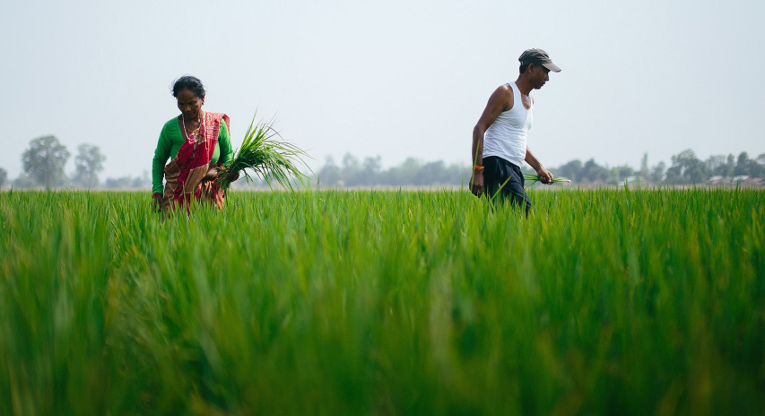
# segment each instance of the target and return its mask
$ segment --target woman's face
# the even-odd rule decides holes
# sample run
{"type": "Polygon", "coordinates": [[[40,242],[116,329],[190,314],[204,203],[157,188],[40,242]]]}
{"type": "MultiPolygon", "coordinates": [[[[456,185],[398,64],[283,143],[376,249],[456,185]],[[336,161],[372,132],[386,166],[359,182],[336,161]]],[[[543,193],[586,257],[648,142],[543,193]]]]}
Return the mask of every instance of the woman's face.
{"type": "Polygon", "coordinates": [[[177,93],[177,101],[178,107],[185,119],[189,121],[198,119],[200,114],[201,109],[204,102],[204,98],[197,97],[195,93],[187,89],[183,89],[177,93]]]}

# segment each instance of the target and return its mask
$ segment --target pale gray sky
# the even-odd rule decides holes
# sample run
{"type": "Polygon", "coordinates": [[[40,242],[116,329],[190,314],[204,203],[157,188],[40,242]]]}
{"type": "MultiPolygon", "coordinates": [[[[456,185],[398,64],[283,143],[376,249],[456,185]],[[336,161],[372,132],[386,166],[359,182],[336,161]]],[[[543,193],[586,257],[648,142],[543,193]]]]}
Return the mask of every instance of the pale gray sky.
{"type": "Polygon", "coordinates": [[[0,5],[0,70],[4,84],[0,101],[0,165],[15,179],[21,168],[20,156],[32,138],[54,133],[73,154],[66,171],[71,173],[77,144],[97,144],[108,157],[102,178],[140,174],[149,167],[162,123],[179,114],[169,88],[173,80],[187,73],[201,78],[208,90],[205,109],[230,114],[236,148],[256,108],[263,119],[275,116],[283,136],[311,153],[318,168],[329,154],[338,162],[347,151],[360,158],[381,155],[384,166],[396,165],[407,157],[469,164],[472,129],[494,88],[516,79],[519,54],[526,48],[543,47],[563,70],[535,93],[535,121],[528,144],[545,165],[552,167],[578,157],[612,165],[627,163],[637,167],[644,151],[652,165],[690,147],[703,159],[713,154],[747,151],[753,156],[765,152],[765,49],[765,0],[707,1],[456,1],[242,1],[7,1],[0,5]]]}

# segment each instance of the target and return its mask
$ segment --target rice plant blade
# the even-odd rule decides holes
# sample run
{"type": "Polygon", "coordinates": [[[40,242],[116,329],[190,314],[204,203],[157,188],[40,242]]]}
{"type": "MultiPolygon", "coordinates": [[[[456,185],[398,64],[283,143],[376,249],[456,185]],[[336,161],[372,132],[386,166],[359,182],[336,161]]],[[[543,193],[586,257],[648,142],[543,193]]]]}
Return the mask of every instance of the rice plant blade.
{"type": "MultiPolygon", "coordinates": [[[[535,175],[524,175],[524,179],[527,181],[531,181],[532,185],[537,182],[541,182],[539,176],[535,175]]],[[[552,183],[570,183],[571,181],[570,179],[554,177],[552,180],[552,183]]]]}
{"type": "Polygon", "coordinates": [[[299,170],[299,163],[308,168],[302,158],[309,155],[294,144],[280,140],[281,136],[273,127],[274,121],[256,121],[257,116],[256,112],[250,125],[245,134],[242,144],[235,153],[230,163],[219,171],[218,177],[221,189],[226,189],[230,186],[229,177],[236,173],[243,174],[246,180],[251,183],[254,181],[253,176],[247,171],[249,170],[273,190],[273,182],[294,191],[292,178],[296,179],[301,185],[305,185],[310,178],[299,170]]]}

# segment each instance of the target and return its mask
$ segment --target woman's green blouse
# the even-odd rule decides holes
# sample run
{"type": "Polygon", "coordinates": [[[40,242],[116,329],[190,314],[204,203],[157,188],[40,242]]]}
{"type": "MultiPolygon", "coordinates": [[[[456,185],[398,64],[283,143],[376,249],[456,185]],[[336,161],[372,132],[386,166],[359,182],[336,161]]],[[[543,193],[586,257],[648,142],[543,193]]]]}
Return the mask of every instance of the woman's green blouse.
{"type": "MultiPolygon", "coordinates": [[[[167,160],[175,157],[185,140],[181,133],[178,118],[176,117],[165,123],[161,131],[155,152],[152,165],[152,193],[163,193],[163,182],[164,170],[167,160]]],[[[215,163],[220,160],[223,164],[227,164],[231,160],[233,152],[228,130],[225,122],[221,121],[221,126],[211,163],[215,163]]]]}

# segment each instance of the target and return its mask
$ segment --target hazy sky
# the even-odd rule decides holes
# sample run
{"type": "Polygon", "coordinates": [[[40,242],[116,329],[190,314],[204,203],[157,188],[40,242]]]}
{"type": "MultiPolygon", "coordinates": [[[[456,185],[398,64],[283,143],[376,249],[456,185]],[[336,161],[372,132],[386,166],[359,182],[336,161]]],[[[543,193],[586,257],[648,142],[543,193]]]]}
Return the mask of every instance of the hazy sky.
{"type": "Polygon", "coordinates": [[[275,118],[284,138],[309,151],[319,168],[329,154],[339,163],[346,151],[360,158],[381,155],[385,167],[400,163],[407,157],[470,164],[471,131],[494,88],[517,77],[518,57],[525,48],[545,48],[563,72],[552,74],[544,89],[532,92],[537,106],[528,145],[548,168],[576,158],[614,165],[628,163],[638,168],[643,152],[648,152],[650,165],[690,147],[703,159],[712,154],[748,152],[754,157],[765,150],[765,0],[709,1],[450,1],[209,1],[62,1],[6,0],[0,6],[0,93],[0,165],[15,179],[21,168],[20,158],[31,138],[54,133],[73,153],[66,171],[71,172],[78,143],[97,144],[108,157],[101,178],[140,174],[149,168],[162,124],[179,113],[169,89],[173,80],[187,73],[199,77],[208,88],[205,109],[231,115],[234,144],[237,148],[256,108],[260,118],[275,118]]]}

